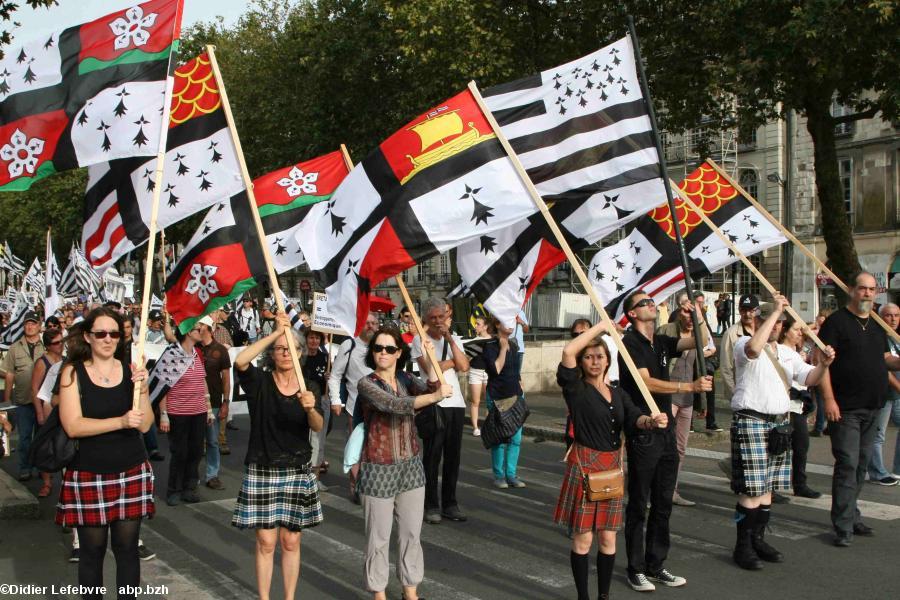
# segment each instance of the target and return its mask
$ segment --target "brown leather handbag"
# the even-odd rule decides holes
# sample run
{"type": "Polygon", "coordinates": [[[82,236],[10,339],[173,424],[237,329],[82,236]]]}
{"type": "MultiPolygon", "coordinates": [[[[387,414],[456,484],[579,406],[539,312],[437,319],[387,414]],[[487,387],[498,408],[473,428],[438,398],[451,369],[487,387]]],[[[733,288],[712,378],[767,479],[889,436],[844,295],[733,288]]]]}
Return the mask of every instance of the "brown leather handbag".
{"type": "MultiPolygon", "coordinates": [[[[575,452],[576,460],[581,475],[584,498],[588,501],[593,502],[616,499],[624,497],[624,472],[622,466],[624,442],[620,449],[619,466],[614,469],[585,473],[577,450],[575,452]]],[[[574,442],[570,450],[575,447],[574,442]]]]}

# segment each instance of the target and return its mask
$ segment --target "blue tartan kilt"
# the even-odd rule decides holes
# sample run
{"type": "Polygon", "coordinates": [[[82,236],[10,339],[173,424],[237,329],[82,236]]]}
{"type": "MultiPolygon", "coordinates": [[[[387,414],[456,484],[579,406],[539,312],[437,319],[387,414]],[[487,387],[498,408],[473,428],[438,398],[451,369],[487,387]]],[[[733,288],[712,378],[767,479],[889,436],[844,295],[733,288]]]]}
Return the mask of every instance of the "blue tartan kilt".
{"type": "Polygon", "coordinates": [[[730,429],[732,461],[732,475],[731,488],[735,493],[755,497],[774,491],[791,489],[792,451],[788,450],[781,455],[773,456],[768,453],[768,433],[776,424],[735,413],[730,429]]]}
{"type": "Polygon", "coordinates": [[[232,518],[232,525],[241,529],[267,529],[283,527],[291,531],[297,531],[317,525],[324,519],[315,478],[307,465],[303,467],[280,467],[251,464],[245,466],[245,473],[232,518]]]}

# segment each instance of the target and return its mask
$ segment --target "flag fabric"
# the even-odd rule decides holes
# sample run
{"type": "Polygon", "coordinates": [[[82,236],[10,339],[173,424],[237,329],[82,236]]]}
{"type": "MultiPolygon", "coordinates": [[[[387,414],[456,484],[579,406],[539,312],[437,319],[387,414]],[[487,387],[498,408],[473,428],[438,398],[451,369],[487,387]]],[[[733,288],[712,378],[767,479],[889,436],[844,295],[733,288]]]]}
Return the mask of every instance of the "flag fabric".
{"type": "Polygon", "coordinates": [[[282,291],[281,294],[282,299],[285,309],[285,313],[289,316],[292,327],[298,331],[303,332],[304,330],[304,326],[300,316],[301,312],[306,312],[297,308],[282,291]]]}
{"type": "Polygon", "coordinates": [[[166,295],[167,309],[183,332],[189,331],[200,318],[223,306],[255,286],[267,276],[262,248],[257,235],[246,191],[242,191],[225,202],[220,202],[209,211],[200,226],[186,246],[172,272],[166,279],[164,291],[166,295]]]}
{"type": "Polygon", "coordinates": [[[141,4],[7,48],[0,68],[0,191],[21,191],[29,189],[34,182],[53,173],[119,158],[156,155],[158,148],[170,56],[177,45],[183,0],[150,0],[141,4]]]}
{"type": "MultiPolygon", "coordinates": [[[[533,76],[484,90],[485,100],[520,159],[573,250],[585,248],[653,208],[665,193],[652,127],[638,79],[632,42],[627,36],[591,54],[533,76]]],[[[516,314],[545,275],[566,258],[542,216],[537,212],[527,220],[494,235],[485,235],[461,246],[457,252],[457,263],[462,282],[459,292],[470,294],[481,300],[490,312],[508,326],[512,326],[516,314]]]]}
{"type": "Polygon", "coordinates": [[[25,268],[24,262],[13,254],[8,242],[4,242],[2,258],[0,258],[0,268],[2,268],[13,274],[19,275],[23,275],[25,268]]]}
{"type": "MultiPolygon", "coordinates": [[[[207,54],[202,54],[175,70],[173,91],[157,226],[165,228],[220,201],[226,201],[244,188],[236,152],[226,121],[217,84],[207,54]]],[[[91,265],[101,273],[123,255],[147,241],[157,165],[155,157],[122,159],[96,165],[89,169],[89,179],[85,198],[82,248],[91,265]]]]}
{"type": "Polygon", "coordinates": [[[24,320],[26,312],[30,309],[29,305],[21,295],[17,295],[15,303],[11,313],[8,325],[0,334],[0,350],[6,351],[16,341],[24,335],[24,320]]]}
{"type": "Polygon", "coordinates": [[[45,320],[55,314],[61,304],[61,300],[57,290],[60,277],[60,273],[49,235],[48,234],[45,264],[46,268],[44,287],[43,303],[44,307],[44,316],[45,320]]]}
{"type": "Polygon", "coordinates": [[[58,293],[63,297],[76,295],[79,291],[78,279],[76,273],[78,258],[76,254],[76,248],[73,242],[70,252],[68,261],[60,276],[58,288],[58,293]]]}
{"type": "MultiPolygon", "coordinates": [[[[639,219],[635,228],[621,241],[598,252],[588,266],[589,278],[611,317],[622,319],[622,300],[633,291],[641,288],[659,303],[684,286],[684,276],[674,235],[674,224],[667,204],[663,204],[639,219]]],[[[708,163],[704,163],[678,185],[695,205],[704,212],[743,254],[749,256],[787,241],[781,231],[774,226],[735,188],[708,163]]],[[[679,196],[675,201],[677,217],[689,259],[691,278],[698,280],[738,260],[733,252],[706,226],[695,212],[686,207],[679,196]]]]}
{"type": "Polygon", "coordinates": [[[303,255],[295,236],[301,222],[315,204],[330,199],[339,185],[349,173],[341,151],[335,151],[320,157],[271,172],[254,180],[254,193],[276,273],[281,274],[304,263],[303,255]]]}
{"type": "Polygon", "coordinates": [[[314,205],[294,235],[312,272],[327,293],[333,317],[348,331],[358,332],[366,319],[369,293],[380,282],[420,262],[467,241],[513,225],[535,210],[534,203],[470,91],[464,91],[423,114],[388,138],[351,171],[329,201],[314,205]]]}
{"type": "Polygon", "coordinates": [[[36,292],[39,294],[44,294],[44,287],[45,283],[43,270],[38,259],[35,258],[28,270],[24,275],[21,288],[23,292],[28,291],[36,292]]]}
{"type": "Polygon", "coordinates": [[[155,363],[148,376],[149,398],[151,405],[162,399],[168,391],[182,376],[193,363],[193,349],[191,354],[186,353],[179,343],[171,343],[166,348],[155,363]]]}
{"type": "Polygon", "coordinates": [[[154,294],[151,294],[150,310],[161,310],[163,306],[163,302],[159,297],[154,294]]]}
{"type": "Polygon", "coordinates": [[[102,281],[100,274],[89,263],[82,250],[76,246],[76,277],[79,283],[78,284],[83,293],[92,297],[99,297],[99,292],[102,281]]]}

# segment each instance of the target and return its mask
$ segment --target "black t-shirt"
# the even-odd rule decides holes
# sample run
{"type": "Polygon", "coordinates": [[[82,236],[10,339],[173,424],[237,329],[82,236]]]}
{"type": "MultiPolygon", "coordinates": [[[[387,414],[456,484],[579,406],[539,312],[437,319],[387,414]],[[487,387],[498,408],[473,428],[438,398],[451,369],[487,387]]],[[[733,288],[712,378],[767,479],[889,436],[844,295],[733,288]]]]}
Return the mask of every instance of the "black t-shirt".
{"type": "Polygon", "coordinates": [[[476,369],[485,370],[485,362],[483,356],[484,347],[486,342],[490,341],[491,338],[476,338],[464,343],[464,351],[468,359],[469,359],[470,369],[476,369]]]}
{"type": "Polygon", "coordinates": [[[223,345],[214,341],[207,345],[202,347],[206,377],[205,377],[210,399],[211,407],[215,409],[221,407],[224,395],[224,389],[222,377],[222,371],[230,369],[231,363],[228,351],[223,345]]]}
{"type": "Polygon", "coordinates": [[[495,338],[486,341],[482,355],[485,363],[485,370],[488,376],[487,392],[491,398],[496,400],[521,395],[521,388],[519,383],[518,364],[521,359],[516,342],[512,339],[509,340],[509,347],[502,370],[498,373],[496,369],[496,361],[500,354],[499,340],[495,338]]]}
{"type": "MultiPolygon", "coordinates": [[[[678,338],[656,333],[652,343],[632,326],[622,337],[623,343],[638,369],[646,368],[652,378],[669,381],[668,367],[670,360],[680,354],[677,350],[678,338]]],[[[621,353],[618,358],[620,382],[622,389],[627,393],[634,404],[645,414],[649,415],[650,411],[635,381],[627,367],[621,353]]],[[[654,393],[652,396],[660,411],[665,413],[668,417],[668,428],[672,428],[674,424],[671,409],[671,394],[654,393]]]]}
{"type": "MultiPolygon", "coordinates": [[[[148,459],[141,432],[135,428],[126,428],[97,435],[78,438],[78,450],[68,468],[98,473],[118,473],[131,469],[148,459]]],[[[78,362],[74,365],[80,397],[82,416],[86,418],[101,419],[120,417],[132,409],[133,401],[133,385],[130,367],[123,363],[123,377],[119,385],[109,388],[98,386],[91,381],[83,363],[78,362]]]]}
{"type": "Polygon", "coordinates": [[[610,388],[611,402],[607,402],[594,386],[583,381],[578,368],[568,368],[560,364],[557,373],[557,382],[560,386],[574,424],[575,440],[578,444],[595,450],[607,452],[619,449],[621,442],[621,435],[623,427],[630,431],[636,430],[636,421],[643,414],[620,388],[610,388]]]}
{"type": "MultiPolygon", "coordinates": [[[[283,467],[296,467],[306,465],[311,459],[311,448],[309,440],[309,427],[306,413],[301,406],[297,395],[285,396],[279,391],[275,383],[273,374],[251,365],[244,372],[238,371],[238,377],[241,386],[246,393],[251,423],[250,439],[244,465],[254,464],[283,467]]],[[[321,407],[316,407],[317,411],[322,414],[321,407]]]]}
{"type": "Polygon", "coordinates": [[[870,316],[868,321],[858,318],[845,307],[835,312],[825,320],[818,334],[821,340],[835,349],[836,358],[829,368],[834,397],[840,409],[845,410],[862,408],[879,409],[884,406],[888,395],[888,370],[883,354],[889,351],[887,334],[870,316]]]}
{"type": "Polygon", "coordinates": [[[304,378],[307,382],[314,381],[316,382],[320,390],[324,390],[326,382],[325,379],[328,363],[328,358],[325,351],[319,349],[315,355],[307,355],[304,360],[302,369],[304,378]]]}

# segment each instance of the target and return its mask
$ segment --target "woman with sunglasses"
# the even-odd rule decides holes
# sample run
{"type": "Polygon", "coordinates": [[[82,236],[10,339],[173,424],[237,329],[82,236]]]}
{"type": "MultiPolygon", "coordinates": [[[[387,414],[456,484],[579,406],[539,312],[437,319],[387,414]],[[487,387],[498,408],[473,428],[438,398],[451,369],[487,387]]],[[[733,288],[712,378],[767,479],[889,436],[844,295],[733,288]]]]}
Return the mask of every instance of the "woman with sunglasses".
{"type": "MultiPolygon", "coordinates": [[[[117,566],[116,586],[140,586],[140,565],[138,548],[141,519],[154,515],[153,486],[154,476],[140,435],[150,427],[153,416],[149,403],[146,369],[135,369],[121,360],[122,319],[117,312],[107,308],[98,308],[89,313],[83,323],[83,341],[70,345],[67,361],[60,374],[59,411],[61,423],[68,436],[79,441],[75,457],[66,468],[57,508],[56,523],[77,529],[80,545],[78,585],[97,588],[103,585],[103,564],[109,536],[117,566]],[[138,410],[133,408],[134,385],[140,386],[140,400],[138,410]]],[[[98,594],[83,597],[102,597],[98,594]]]]}
{"type": "MultiPolygon", "coordinates": [[[[399,330],[393,327],[382,327],[374,335],[366,353],[365,362],[374,372],[362,378],[357,385],[366,432],[356,489],[362,498],[367,539],[365,565],[366,583],[375,600],[384,600],[389,576],[389,545],[394,517],[397,521],[399,541],[398,573],[405,600],[417,600],[417,587],[424,577],[424,563],[420,535],[424,512],[425,476],[414,419],[415,411],[450,397],[454,391],[450,385],[439,385],[429,362],[428,384],[396,367],[406,363],[410,352],[399,330]]],[[[423,342],[426,352],[433,352],[433,345],[426,335],[423,342]]]]}
{"type": "Polygon", "coordinates": [[[255,562],[258,591],[261,599],[268,600],[276,546],[280,542],[282,552],[281,565],[286,600],[294,597],[299,577],[301,532],[322,522],[322,511],[311,461],[310,433],[320,431],[324,424],[322,411],[312,391],[301,392],[288,344],[294,344],[300,354],[302,341],[285,313],[275,316],[276,325],[273,332],[255,341],[235,358],[234,365],[241,387],[246,393],[251,422],[250,437],[245,462],[245,473],[233,515],[231,524],[239,529],[256,529],[256,555],[255,562]],[[264,371],[252,364],[253,360],[271,345],[273,371],[264,371]]]}
{"type": "Polygon", "coordinates": [[[579,600],[589,600],[589,558],[595,531],[598,538],[597,562],[599,599],[608,599],[615,559],[616,533],[622,526],[624,511],[622,498],[592,502],[585,499],[581,474],[622,468],[621,454],[623,429],[647,429],[666,426],[667,418],[664,412],[652,417],[642,414],[621,389],[608,385],[607,378],[611,355],[608,346],[600,336],[606,329],[601,322],[582,331],[564,347],[556,376],[572,419],[574,442],[567,456],[567,466],[554,517],[556,523],[565,527],[572,540],[570,562],[579,600]]]}
{"type": "Polygon", "coordinates": [[[203,358],[195,346],[201,341],[200,324],[196,323],[186,334],[177,329],[175,333],[178,345],[185,358],[186,367],[177,381],[170,388],[159,404],[160,412],[160,431],[169,434],[170,461],[166,497],[168,506],[175,506],[182,502],[195,503],[200,500],[197,490],[199,479],[199,466],[206,438],[207,427],[215,420],[206,383],[206,372],[203,358]]]}

